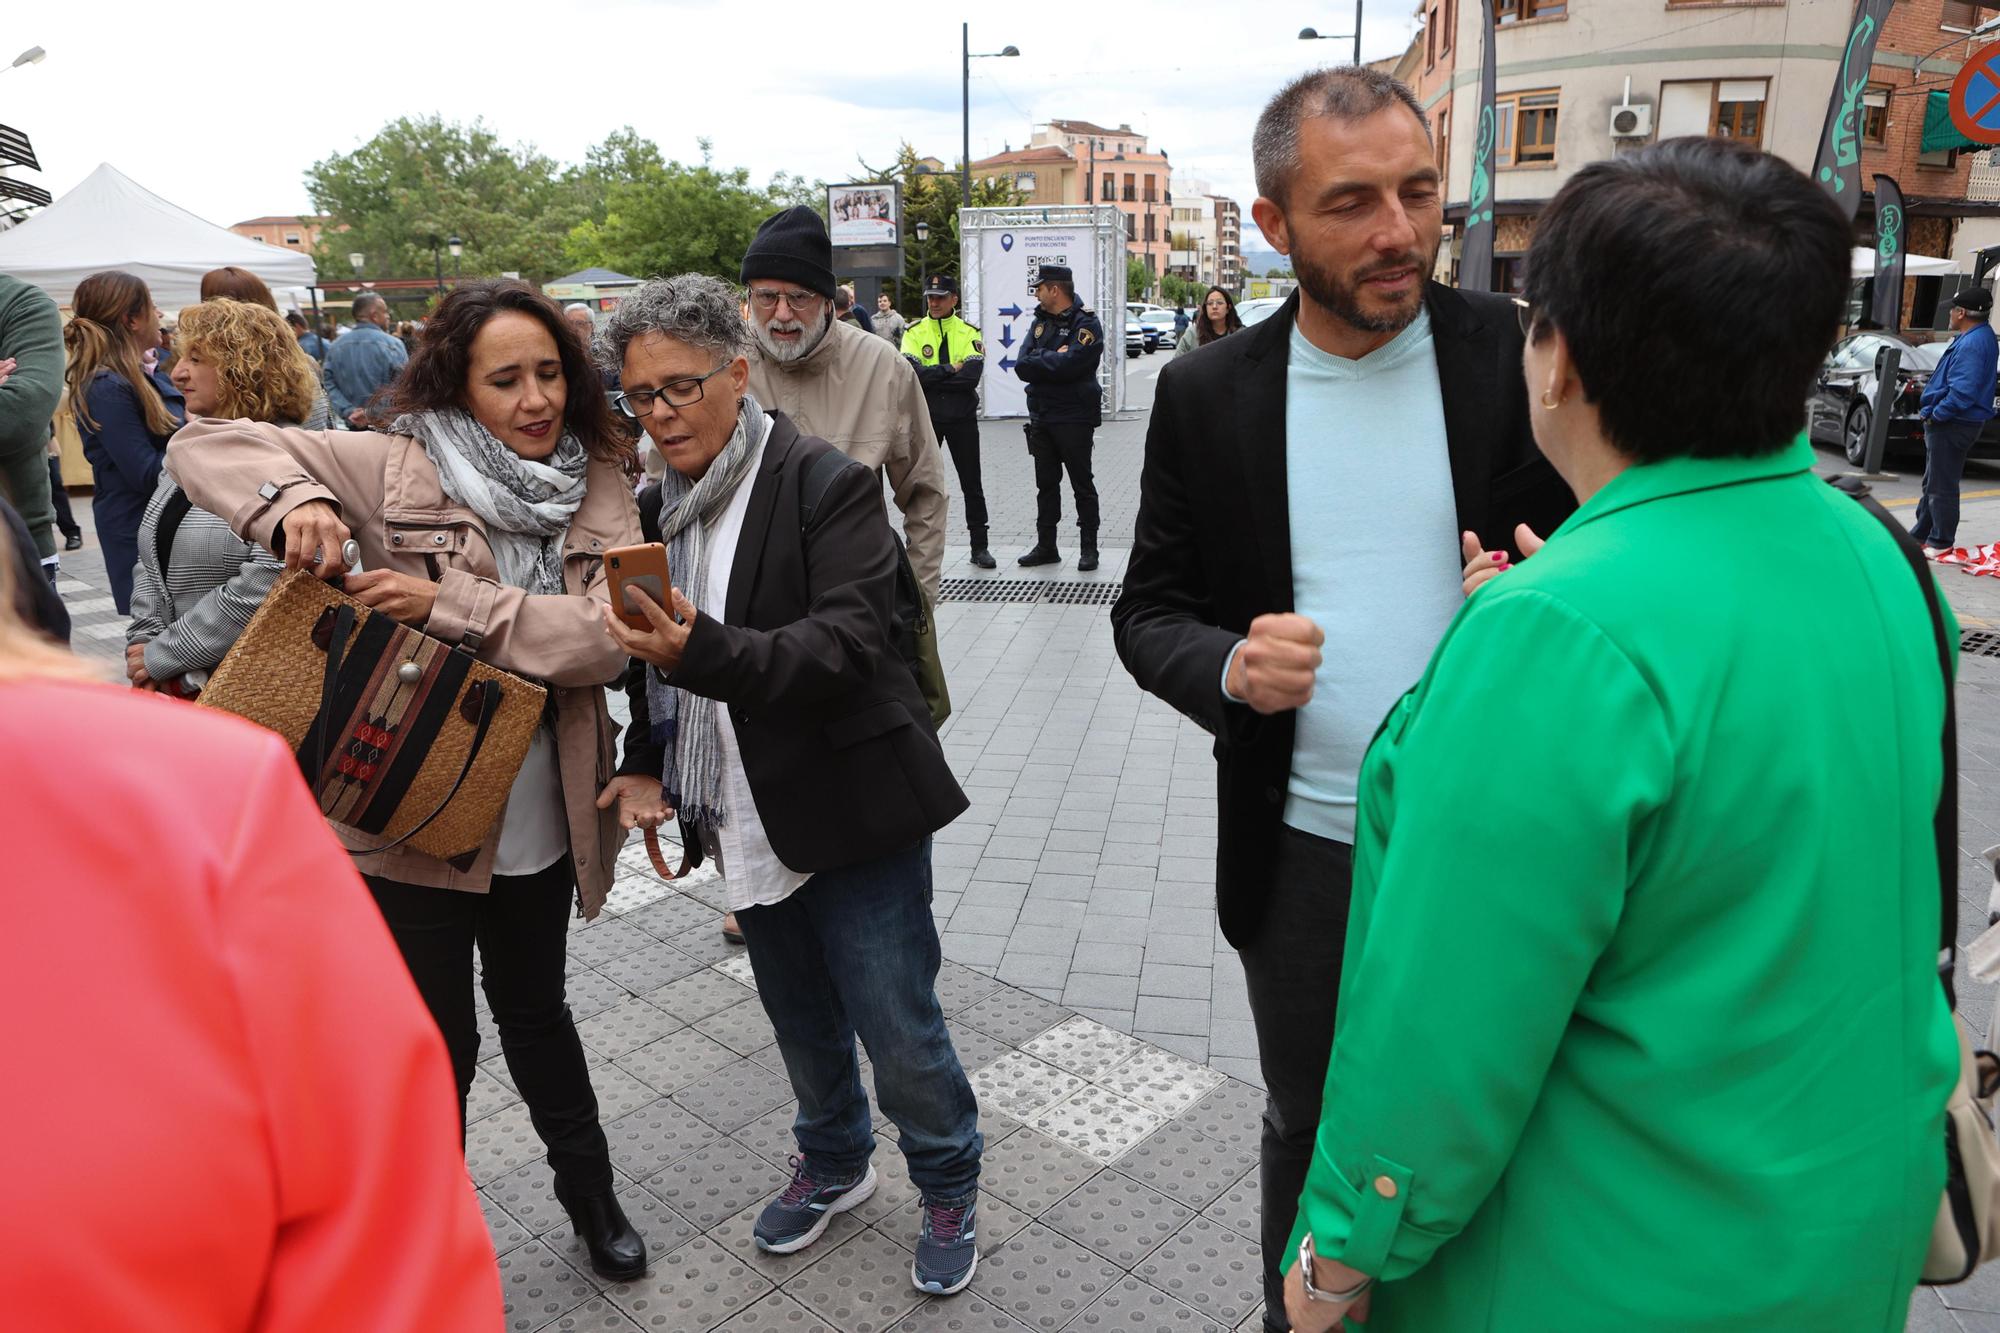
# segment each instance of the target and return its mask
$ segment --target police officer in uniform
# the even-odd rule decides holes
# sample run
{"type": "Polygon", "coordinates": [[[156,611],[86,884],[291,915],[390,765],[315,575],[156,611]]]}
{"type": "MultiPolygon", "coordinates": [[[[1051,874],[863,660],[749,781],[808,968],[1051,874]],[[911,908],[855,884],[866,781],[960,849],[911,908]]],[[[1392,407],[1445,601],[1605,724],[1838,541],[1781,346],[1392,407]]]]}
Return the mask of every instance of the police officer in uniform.
{"type": "Polygon", "coordinates": [[[996,563],[988,548],[988,512],[981,479],[977,387],[983,371],[983,344],[979,330],[958,317],[959,290],[957,280],[947,276],[933,276],[925,291],[928,316],[908,326],[901,341],[901,351],[915,366],[938,440],[949,449],[957,473],[975,566],[991,569],[996,563]]]}
{"type": "Polygon", "coordinates": [[[1055,536],[1061,513],[1060,482],[1067,470],[1075,497],[1081,549],[1078,570],[1090,571],[1098,568],[1099,507],[1090,464],[1094,429],[1100,422],[1100,390],[1095,374],[1103,352],[1103,328],[1097,317],[1077,301],[1071,269],[1058,265],[1041,265],[1034,289],[1038,304],[1035,321],[1014,369],[1026,385],[1030,420],[1025,433],[1035,467],[1037,491],[1037,545],[1017,559],[1020,566],[1037,566],[1060,562],[1055,536]]]}

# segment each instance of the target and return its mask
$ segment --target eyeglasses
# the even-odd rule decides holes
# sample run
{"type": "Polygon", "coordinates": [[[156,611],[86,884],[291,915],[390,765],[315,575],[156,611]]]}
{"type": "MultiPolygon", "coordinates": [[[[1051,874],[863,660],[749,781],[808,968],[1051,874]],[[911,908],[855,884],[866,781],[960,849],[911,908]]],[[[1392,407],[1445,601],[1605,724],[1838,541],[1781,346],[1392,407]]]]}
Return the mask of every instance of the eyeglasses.
{"type": "Polygon", "coordinates": [[[690,406],[702,400],[705,394],[705,383],[730,366],[731,362],[726,362],[704,376],[678,380],[663,386],[658,390],[634,390],[617,392],[611,395],[613,404],[626,416],[637,419],[647,417],[652,413],[656,399],[664,398],[671,407],[682,408],[690,406]]]}
{"type": "Polygon", "coordinates": [[[818,294],[795,290],[753,289],[749,293],[750,298],[757,308],[766,312],[775,311],[781,299],[795,311],[809,311],[817,308],[826,298],[818,294]]]}
{"type": "Polygon", "coordinates": [[[1523,297],[1513,297],[1512,302],[1516,309],[1519,325],[1524,336],[1531,336],[1534,322],[1533,306],[1523,297]]]}

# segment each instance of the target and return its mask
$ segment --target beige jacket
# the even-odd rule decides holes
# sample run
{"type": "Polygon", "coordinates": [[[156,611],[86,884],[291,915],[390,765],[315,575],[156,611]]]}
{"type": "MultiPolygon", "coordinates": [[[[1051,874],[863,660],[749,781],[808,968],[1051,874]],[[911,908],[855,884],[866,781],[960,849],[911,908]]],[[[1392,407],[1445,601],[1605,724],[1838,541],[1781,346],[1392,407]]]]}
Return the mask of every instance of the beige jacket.
{"type": "Polygon", "coordinates": [[[799,361],[778,364],[754,345],[750,355],[749,391],[764,408],[784,411],[805,435],[825,438],[848,456],[887,474],[903,519],[911,566],[934,602],[939,591],[949,495],[927,404],[913,369],[897,348],[852,324],[835,320],[820,344],[799,361]]]}
{"type": "MultiPolygon", "coordinates": [[[[563,548],[567,596],[534,596],[502,583],[480,518],[444,496],[437,472],[415,439],[383,434],[286,429],[252,422],[196,418],[174,435],[164,465],[198,506],[223,517],[237,535],[271,550],[284,515],[308,500],[332,500],[361,547],[361,568],[394,570],[436,580],[439,592],[425,631],[451,644],[475,634],[479,659],[548,684],[553,702],[560,773],[582,914],[595,918],[609,891],[622,834],[615,811],[599,812],[594,801],[613,771],[616,728],[608,713],[603,686],[621,678],[627,659],[604,628],[597,607],[609,602],[602,552],[643,541],[632,491],[615,465],[592,460],[584,501],[572,520],[563,548]]],[[[354,858],[361,872],[412,883],[479,892],[488,890],[499,824],[470,865],[444,862],[404,848],[354,858]]]]}

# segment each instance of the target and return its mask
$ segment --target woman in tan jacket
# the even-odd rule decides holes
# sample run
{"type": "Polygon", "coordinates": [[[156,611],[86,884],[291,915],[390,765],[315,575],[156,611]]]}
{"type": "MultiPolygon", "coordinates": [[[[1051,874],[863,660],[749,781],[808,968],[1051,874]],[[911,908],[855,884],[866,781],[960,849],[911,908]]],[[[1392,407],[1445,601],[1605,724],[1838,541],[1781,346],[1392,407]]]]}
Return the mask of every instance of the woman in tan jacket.
{"type": "Polygon", "coordinates": [[[421,346],[391,390],[388,433],[329,433],[200,418],[174,437],[166,467],[195,501],[295,568],[310,568],[378,611],[474,650],[482,661],[547,683],[551,703],[492,835],[471,859],[444,863],[404,848],[356,859],[450,1048],[462,1106],[479,1053],[472,992],[473,946],[510,1072],[548,1149],[557,1192],[602,1275],[622,1281],[644,1272],[646,1245],[621,1212],[585,1058],[564,998],[565,939],[572,892],[584,917],[595,917],[606,896],[624,829],[596,800],[611,775],[613,734],[602,686],[621,677],[626,657],[602,629],[597,608],[607,602],[604,550],[641,541],[636,507],[623,470],[632,446],[614,425],[585,349],[553,303],[518,281],[468,283],[439,304],[421,346]],[[360,572],[349,574],[341,550],[350,537],[360,546],[360,572]]]}

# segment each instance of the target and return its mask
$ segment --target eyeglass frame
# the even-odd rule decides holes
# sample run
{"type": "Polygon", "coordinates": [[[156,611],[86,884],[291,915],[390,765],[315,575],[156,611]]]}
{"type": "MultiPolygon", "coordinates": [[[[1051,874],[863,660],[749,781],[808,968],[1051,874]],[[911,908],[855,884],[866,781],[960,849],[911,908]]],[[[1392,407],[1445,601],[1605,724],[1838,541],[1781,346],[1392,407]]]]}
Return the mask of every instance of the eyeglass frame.
{"type": "Polygon", "coordinates": [[[767,312],[774,312],[781,301],[796,312],[807,313],[816,310],[831,299],[821,294],[796,290],[779,290],[746,288],[746,300],[767,312]]]}
{"type": "Polygon", "coordinates": [[[1532,338],[1534,323],[1534,307],[1525,297],[1516,296],[1511,299],[1517,311],[1517,318],[1524,337],[1532,338]]]}
{"type": "Polygon", "coordinates": [[[643,420],[651,416],[656,402],[664,397],[669,406],[678,409],[690,407],[704,399],[706,382],[730,367],[734,359],[725,361],[705,375],[675,380],[673,384],[694,385],[694,396],[683,401],[677,401],[666,392],[671,385],[662,385],[658,390],[618,390],[611,395],[613,405],[630,420],[643,420]],[[649,400],[642,410],[636,410],[631,400],[635,393],[646,394],[649,400]]]}

